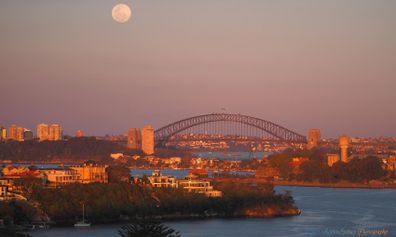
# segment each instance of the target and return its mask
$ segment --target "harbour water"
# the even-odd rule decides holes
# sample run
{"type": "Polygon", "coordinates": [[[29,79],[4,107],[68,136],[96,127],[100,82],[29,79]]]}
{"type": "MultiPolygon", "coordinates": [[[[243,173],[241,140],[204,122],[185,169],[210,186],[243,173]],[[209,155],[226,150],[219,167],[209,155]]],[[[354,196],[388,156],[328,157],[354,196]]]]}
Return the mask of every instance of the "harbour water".
{"type": "Polygon", "coordinates": [[[259,159],[263,159],[261,158],[267,157],[271,154],[273,153],[269,152],[256,152],[258,151],[252,152],[239,152],[235,151],[229,152],[222,152],[216,151],[210,152],[206,151],[204,152],[195,152],[194,154],[202,158],[216,158],[220,159],[237,160],[245,160],[254,158],[259,159]]]}
{"type": "MultiPolygon", "coordinates": [[[[162,169],[160,174],[167,176],[174,176],[179,179],[183,179],[186,175],[187,176],[190,170],[188,169],[181,169],[177,170],[171,169],[162,169]]],[[[131,176],[136,177],[143,177],[144,175],[151,176],[154,170],[152,169],[131,169],[130,174],[131,172],[131,176]]],[[[255,175],[255,172],[232,171],[227,173],[234,174],[244,176],[255,175]]],[[[208,175],[209,177],[213,177],[215,173],[216,172],[210,171],[208,171],[208,175]]]]}
{"type": "MultiPolygon", "coordinates": [[[[271,236],[275,237],[298,236],[396,236],[396,190],[376,189],[345,189],[302,187],[277,187],[277,192],[291,191],[297,205],[302,211],[301,216],[264,219],[253,219],[249,218],[235,219],[222,219],[192,220],[168,222],[166,224],[179,231],[183,237],[192,237],[205,236],[210,237],[271,236]]],[[[102,225],[85,229],[67,228],[54,228],[47,230],[39,230],[29,233],[34,237],[66,237],[70,236],[77,237],[105,237],[118,236],[119,225],[102,225]]]]}

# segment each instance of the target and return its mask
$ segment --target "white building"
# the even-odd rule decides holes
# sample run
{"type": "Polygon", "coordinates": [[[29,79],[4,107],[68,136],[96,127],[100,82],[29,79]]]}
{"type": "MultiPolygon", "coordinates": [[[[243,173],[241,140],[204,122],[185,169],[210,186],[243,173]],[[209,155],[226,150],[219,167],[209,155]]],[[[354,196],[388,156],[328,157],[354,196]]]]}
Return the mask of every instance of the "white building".
{"type": "Polygon", "coordinates": [[[54,169],[45,169],[40,171],[44,173],[46,180],[47,181],[56,185],[62,185],[74,183],[79,182],[80,178],[80,176],[77,171],[69,168],[56,168],[54,169]]]}
{"type": "Polygon", "coordinates": [[[152,175],[148,177],[150,183],[153,187],[158,188],[177,188],[178,186],[176,177],[172,176],[163,176],[159,170],[155,170],[152,175]]]}
{"type": "Polygon", "coordinates": [[[197,176],[190,174],[186,176],[184,180],[179,180],[178,182],[178,186],[188,191],[188,192],[192,192],[204,194],[209,197],[220,197],[222,196],[222,192],[217,190],[214,190],[212,185],[211,185],[210,181],[206,180],[201,180],[197,179],[197,176]]]}

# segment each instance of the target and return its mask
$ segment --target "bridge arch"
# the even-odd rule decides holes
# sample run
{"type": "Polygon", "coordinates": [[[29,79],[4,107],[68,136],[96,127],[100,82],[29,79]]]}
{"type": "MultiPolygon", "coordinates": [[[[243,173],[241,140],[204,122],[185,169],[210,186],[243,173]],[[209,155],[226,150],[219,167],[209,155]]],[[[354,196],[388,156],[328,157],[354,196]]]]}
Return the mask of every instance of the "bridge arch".
{"type": "Polygon", "coordinates": [[[172,137],[190,128],[204,124],[220,122],[232,122],[247,125],[263,131],[282,141],[294,143],[306,143],[306,137],[274,123],[269,121],[245,115],[238,114],[216,113],[211,113],[213,114],[208,114],[196,116],[184,119],[170,124],[163,127],[159,129],[155,130],[155,146],[161,146],[165,145],[168,140],[172,137]]]}

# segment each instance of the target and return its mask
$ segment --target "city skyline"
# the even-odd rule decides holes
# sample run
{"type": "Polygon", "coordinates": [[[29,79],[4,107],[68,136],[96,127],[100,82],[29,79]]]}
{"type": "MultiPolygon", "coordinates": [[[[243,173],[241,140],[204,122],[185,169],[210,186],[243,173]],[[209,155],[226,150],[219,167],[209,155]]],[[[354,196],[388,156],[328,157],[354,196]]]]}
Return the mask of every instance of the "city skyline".
{"type": "Polygon", "coordinates": [[[396,136],[396,112],[388,106],[396,99],[396,72],[394,68],[396,60],[396,3],[388,1],[327,1],[323,2],[305,1],[249,1],[243,4],[238,1],[203,1],[186,3],[182,1],[122,1],[132,8],[132,18],[124,24],[115,23],[111,16],[112,7],[119,1],[86,1],[82,3],[40,0],[35,2],[9,1],[0,2],[0,52],[0,106],[1,110],[0,125],[7,127],[14,123],[34,130],[37,124],[55,122],[62,124],[66,134],[72,135],[80,128],[88,135],[123,134],[131,127],[142,127],[149,123],[156,129],[175,121],[197,115],[221,112],[245,114],[271,121],[305,135],[310,128],[320,128],[323,137],[337,137],[343,133],[355,137],[396,136]]]}

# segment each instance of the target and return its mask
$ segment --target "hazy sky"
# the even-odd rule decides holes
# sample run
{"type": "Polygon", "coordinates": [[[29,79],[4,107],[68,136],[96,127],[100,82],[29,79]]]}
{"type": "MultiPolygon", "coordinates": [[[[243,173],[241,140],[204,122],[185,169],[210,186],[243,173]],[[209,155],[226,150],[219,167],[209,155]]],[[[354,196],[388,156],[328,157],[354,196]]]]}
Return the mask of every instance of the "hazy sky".
{"type": "Polygon", "coordinates": [[[245,114],[272,121],[303,134],[311,127],[321,128],[324,137],[335,137],[343,133],[353,136],[396,136],[396,1],[390,0],[218,0],[137,0],[121,1],[131,6],[133,13],[131,20],[123,25],[111,19],[111,8],[120,1],[105,0],[0,0],[0,125],[7,126],[13,122],[32,129],[40,122],[58,122],[63,125],[67,134],[74,134],[75,129],[83,129],[88,135],[116,134],[125,132],[130,127],[139,127],[150,123],[156,128],[177,120],[204,113],[221,112],[221,108],[226,108],[227,112],[245,114]]]}

